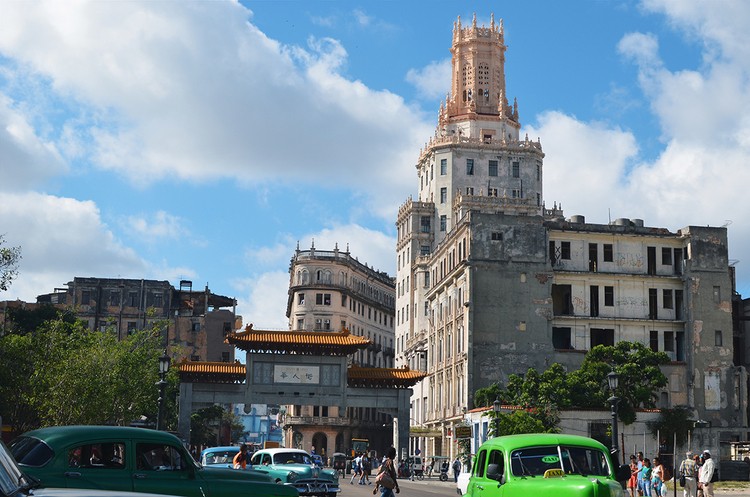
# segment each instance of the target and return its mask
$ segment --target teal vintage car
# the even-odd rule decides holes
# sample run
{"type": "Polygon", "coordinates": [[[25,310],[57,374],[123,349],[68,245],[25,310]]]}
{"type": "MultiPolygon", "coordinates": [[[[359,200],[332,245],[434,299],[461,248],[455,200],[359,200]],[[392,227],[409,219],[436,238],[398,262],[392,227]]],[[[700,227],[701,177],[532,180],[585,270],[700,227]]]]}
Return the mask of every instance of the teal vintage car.
{"type": "Polygon", "coordinates": [[[169,494],[188,497],[237,497],[245,495],[256,497],[297,497],[299,492],[292,486],[278,484],[265,473],[248,470],[219,469],[207,470],[193,459],[177,437],[169,433],[141,428],[106,426],[61,426],[31,431],[14,440],[10,446],[11,452],[25,473],[39,480],[43,487],[62,487],[82,489],[100,489],[169,494]]]}
{"type": "Polygon", "coordinates": [[[527,434],[498,437],[486,441],[477,452],[468,485],[466,495],[473,497],[525,497],[535,495],[553,495],[557,497],[623,497],[622,483],[630,477],[630,469],[626,464],[615,469],[606,446],[597,441],[583,436],[556,434],[527,434]]]}
{"type": "Polygon", "coordinates": [[[316,465],[311,455],[303,450],[288,448],[276,448],[272,449],[263,449],[255,452],[251,458],[251,463],[254,470],[261,472],[265,472],[275,480],[281,483],[289,483],[295,487],[301,496],[335,497],[340,490],[339,483],[339,475],[337,471],[330,469],[324,469],[316,465]]]}

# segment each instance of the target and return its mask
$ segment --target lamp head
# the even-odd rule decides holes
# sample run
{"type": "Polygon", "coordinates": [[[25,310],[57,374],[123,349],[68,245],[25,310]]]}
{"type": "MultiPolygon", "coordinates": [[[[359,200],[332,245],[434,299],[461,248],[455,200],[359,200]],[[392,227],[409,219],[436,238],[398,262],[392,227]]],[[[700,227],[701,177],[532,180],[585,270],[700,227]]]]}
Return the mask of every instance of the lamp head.
{"type": "Polygon", "coordinates": [[[159,373],[161,374],[165,374],[168,372],[170,365],[171,360],[169,356],[168,357],[167,352],[165,349],[163,354],[159,359],[159,373]]]}
{"type": "Polygon", "coordinates": [[[607,375],[607,379],[609,386],[610,390],[614,392],[617,389],[618,385],[618,376],[616,372],[612,371],[607,375]]]}

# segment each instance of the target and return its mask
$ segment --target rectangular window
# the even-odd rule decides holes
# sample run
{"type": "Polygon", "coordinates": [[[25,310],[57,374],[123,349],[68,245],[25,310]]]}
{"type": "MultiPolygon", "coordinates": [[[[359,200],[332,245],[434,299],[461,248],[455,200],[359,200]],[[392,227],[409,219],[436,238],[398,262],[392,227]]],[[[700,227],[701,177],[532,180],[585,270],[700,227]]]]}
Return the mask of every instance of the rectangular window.
{"type": "Polygon", "coordinates": [[[331,328],[331,324],[330,319],[325,319],[323,323],[323,329],[327,331],[329,331],[331,328]]]}
{"type": "Polygon", "coordinates": [[[662,248],[662,265],[672,265],[672,249],[667,247],[663,247],[665,248],[662,248]]]}
{"type": "Polygon", "coordinates": [[[501,232],[492,232],[491,235],[491,240],[494,241],[502,241],[503,239],[503,233],[501,232]]]}
{"type": "Polygon", "coordinates": [[[610,346],[614,346],[614,329],[603,329],[591,328],[590,333],[590,349],[598,345],[610,346]]]}
{"type": "Polygon", "coordinates": [[[552,327],[553,334],[552,336],[553,346],[555,349],[566,350],[572,349],[571,334],[571,327],[552,327]]]}
{"type": "Polygon", "coordinates": [[[513,162],[512,163],[512,177],[515,178],[519,178],[520,176],[520,166],[519,162],[515,161],[513,162]]]}
{"type": "Polygon", "coordinates": [[[475,174],[474,173],[474,160],[472,159],[467,159],[466,162],[466,174],[470,176],[475,174]]]}
{"type": "Polygon", "coordinates": [[[129,292],[128,297],[128,306],[133,307],[138,307],[138,293],[136,292],[129,292]]]}
{"type": "Polygon", "coordinates": [[[675,336],[674,332],[670,331],[664,331],[664,352],[673,352],[675,348],[675,336]]]}
{"type": "Polygon", "coordinates": [[[614,306],[614,287],[612,286],[605,286],[604,289],[604,305],[610,307],[614,306]]]}
{"type": "Polygon", "coordinates": [[[660,351],[659,350],[659,339],[658,330],[650,330],[649,345],[651,349],[652,350],[656,352],[660,351]]]}
{"type": "Polygon", "coordinates": [[[421,245],[420,248],[420,254],[421,256],[425,256],[430,254],[430,246],[428,245],[421,245]]]}
{"type": "Polygon", "coordinates": [[[541,167],[538,163],[536,166],[536,180],[539,181],[540,181],[541,177],[541,167]]]}
{"type": "Polygon", "coordinates": [[[323,304],[329,306],[331,305],[331,295],[330,293],[326,293],[324,294],[323,295],[323,304]]]}
{"type": "Polygon", "coordinates": [[[649,289],[649,302],[648,300],[649,308],[649,312],[648,319],[654,320],[658,318],[658,310],[657,312],[658,302],[657,289],[649,289]]]}
{"type": "Polygon", "coordinates": [[[110,305],[112,306],[116,306],[120,304],[120,292],[118,291],[111,291],[110,294],[110,305]]]}
{"type": "Polygon", "coordinates": [[[323,294],[321,293],[317,293],[316,296],[316,305],[323,305],[323,294]]]}
{"type": "Polygon", "coordinates": [[[521,193],[520,189],[512,189],[512,198],[521,198],[521,193]]]}
{"type": "Polygon", "coordinates": [[[498,197],[498,189],[496,188],[488,188],[488,196],[494,197],[498,197]]]}
{"type": "Polygon", "coordinates": [[[341,306],[344,307],[347,305],[347,295],[343,294],[341,296],[341,306]]]}
{"type": "Polygon", "coordinates": [[[199,332],[201,328],[201,326],[200,322],[193,322],[192,325],[192,331],[195,332],[199,332]]]}
{"type": "Polygon", "coordinates": [[[571,249],[570,242],[564,241],[562,241],[560,247],[560,259],[566,260],[570,260],[571,256],[571,249]]]}
{"type": "Polygon", "coordinates": [[[596,285],[592,285],[590,288],[590,317],[598,317],[599,313],[599,287],[596,285]]]}
{"type": "Polygon", "coordinates": [[[137,330],[137,323],[132,321],[128,321],[130,322],[127,322],[127,331],[128,335],[132,334],[133,333],[137,330]]]}
{"type": "Polygon", "coordinates": [[[720,330],[715,330],[715,346],[719,347],[723,346],[723,340],[722,331],[720,330]]]}
{"type": "Polygon", "coordinates": [[[498,176],[498,161],[496,160],[490,160],[489,163],[489,176],[498,176]]]}
{"type": "Polygon", "coordinates": [[[90,303],[90,291],[86,290],[83,290],[81,294],[81,304],[84,305],[89,305],[90,303]]]}
{"type": "Polygon", "coordinates": [[[673,291],[670,289],[664,289],[663,292],[663,308],[668,309],[672,309],[673,307],[673,291]]]}
{"type": "Polygon", "coordinates": [[[441,232],[445,232],[447,229],[447,216],[445,215],[441,215],[440,218],[440,230],[441,232]]]}
{"type": "Polygon", "coordinates": [[[225,362],[225,363],[229,362],[230,356],[229,352],[221,352],[221,362],[225,362]]]}
{"type": "Polygon", "coordinates": [[[440,164],[440,174],[442,175],[446,175],[447,173],[447,159],[441,159],[440,164]]]}
{"type": "Polygon", "coordinates": [[[320,318],[316,318],[315,321],[315,330],[318,331],[322,330],[322,319],[320,318]]]}
{"type": "Polygon", "coordinates": [[[153,297],[154,297],[153,304],[154,307],[159,308],[163,307],[163,294],[161,293],[155,293],[153,297]]]}
{"type": "Polygon", "coordinates": [[[613,262],[613,245],[611,244],[603,244],[603,261],[608,262],[613,262]]]}
{"type": "Polygon", "coordinates": [[[442,204],[446,203],[447,199],[447,187],[442,187],[440,190],[440,203],[442,204]]]}
{"type": "Polygon", "coordinates": [[[474,195],[474,188],[472,187],[467,187],[466,190],[466,195],[474,195]]]}
{"type": "Polygon", "coordinates": [[[297,319],[297,330],[304,330],[304,319],[297,319]]]}
{"type": "Polygon", "coordinates": [[[429,233],[431,230],[431,218],[428,216],[421,216],[420,222],[421,230],[422,233],[429,233]]]}
{"type": "Polygon", "coordinates": [[[305,294],[303,293],[299,293],[298,296],[298,305],[304,305],[305,303],[305,294]]]}

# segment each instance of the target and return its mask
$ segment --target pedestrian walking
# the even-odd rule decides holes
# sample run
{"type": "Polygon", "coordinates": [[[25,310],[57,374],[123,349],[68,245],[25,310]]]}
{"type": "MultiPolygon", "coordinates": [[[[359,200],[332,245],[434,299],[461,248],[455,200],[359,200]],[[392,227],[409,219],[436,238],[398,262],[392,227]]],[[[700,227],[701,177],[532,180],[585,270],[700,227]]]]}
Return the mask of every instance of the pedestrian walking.
{"type": "Polygon", "coordinates": [[[371,494],[375,495],[380,488],[381,497],[394,497],[394,493],[400,493],[400,489],[398,483],[396,470],[394,464],[394,460],[396,456],[396,449],[392,447],[388,449],[384,462],[381,466],[378,475],[383,472],[387,472],[394,485],[393,490],[387,487],[378,483],[378,479],[376,476],[376,484],[371,494]]]}
{"type": "Polygon", "coordinates": [[[686,458],[681,463],[679,469],[679,473],[681,480],[684,480],[683,491],[683,497],[697,497],[697,465],[694,459],[694,455],[692,451],[686,451],[686,458]]]}
{"type": "Polygon", "coordinates": [[[638,470],[638,463],[637,459],[635,455],[631,455],[629,465],[631,473],[631,476],[627,482],[627,486],[630,497],[636,497],[637,486],[638,470]]]}
{"type": "Polygon", "coordinates": [[[457,456],[453,462],[452,468],[453,470],[454,478],[454,482],[458,482],[458,477],[460,473],[462,468],[462,464],[457,456]]]}

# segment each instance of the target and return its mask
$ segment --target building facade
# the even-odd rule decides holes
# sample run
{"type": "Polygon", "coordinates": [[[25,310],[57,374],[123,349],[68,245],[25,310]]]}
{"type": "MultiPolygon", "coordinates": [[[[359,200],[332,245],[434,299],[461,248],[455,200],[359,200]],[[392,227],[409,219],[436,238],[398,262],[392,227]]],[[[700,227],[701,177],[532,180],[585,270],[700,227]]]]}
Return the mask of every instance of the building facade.
{"type": "Polygon", "coordinates": [[[479,28],[475,19],[466,27],[459,19],[453,29],[451,93],[440,108],[436,131],[420,154],[416,167],[419,184],[419,196],[402,204],[397,219],[396,364],[427,371],[429,376],[415,387],[411,402],[413,434],[412,449],[419,447],[427,455],[453,456],[456,446],[452,433],[468,408],[472,410],[474,391],[532,368],[542,371],[555,362],[576,370],[588,350],[599,344],[611,345],[620,341],[637,341],[670,355],[672,362],[663,368],[670,385],[659,396],[661,407],[688,406],[698,419],[709,421],[716,437],[743,439],[747,436],[747,373],[735,356],[732,316],[733,268],[729,267],[726,228],[690,226],[676,231],[645,226],[642,220],[619,219],[607,225],[586,223],[583,215],[566,218],[557,204],[547,209],[543,197],[543,153],[541,143],[520,136],[518,104],[508,105],[505,84],[505,46],[502,22],[479,28]]]}
{"type": "Polygon", "coordinates": [[[183,280],[177,289],[167,281],[137,279],[76,277],[63,288],[56,289],[53,293],[37,296],[37,304],[50,304],[62,309],[72,310],[78,319],[84,322],[89,329],[96,330],[114,329],[120,338],[136,330],[148,328],[161,321],[169,322],[163,344],[179,357],[195,361],[234,362],[234,347],[224,342],[227,334],[241,327],[241,317],[235,314],[236,299],[213,294],[207,286],[202,290],[193,291],[191,281],[183,280]]]}
{"type": "MultiPolygon", "coordinates": [[[[393,278],[360,262],[347,251],[339,251],[337,244],[333,250],[317,250],[313,244],[309,250],[296,250],[290,264],[290,279],[287,308],[290,330],[313,332],[342,331],[347,330],[353,335],[360,336],[372,341],[367,347],[357,350],[348,359],[349,365],[364,368],[394,368],[394,321],[395,287],[393,278]]],[[[341,413],[337,406],[290,405],[285,407],[286,413],[285,421],[288,433],[292,434],[288,443],[309,451],[314,446],[319,454],[323,449],[329,457],[333,452],[348,452],[353,438],[373,440],[392,437],[392,416],[378,412],[377,406],[350,408],[341,413]]]]}

